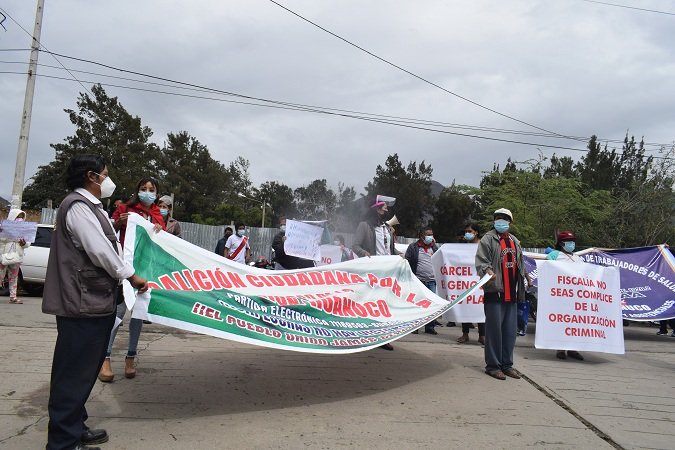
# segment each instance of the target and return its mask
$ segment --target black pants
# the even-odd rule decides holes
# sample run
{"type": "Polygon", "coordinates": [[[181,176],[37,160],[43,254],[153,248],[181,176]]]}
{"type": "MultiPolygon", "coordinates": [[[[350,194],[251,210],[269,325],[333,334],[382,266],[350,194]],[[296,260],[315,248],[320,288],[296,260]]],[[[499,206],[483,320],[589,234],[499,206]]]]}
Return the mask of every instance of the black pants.
{"type": "MultiPolygon", "coordinates": [[[[485,336],[485,323],[477,323],[478,331],[479,336],[485,336]]],[[[466,334],[468,334],[470,329],[471,323],[462,323],[462,332],[466,334]]]]}
{"type": "Polygon", "coordinates": [[[53,358],[50,387],[50,396],[48,405],[49,417],[47,450],[71,449],[79,443],[87,416],[85,404],[96,381],[98,373],[105,357],[111,330],[116,316],[112,312],[109,316],[98,318],[70,318],[56,316],[58,334],[53,358]]]}
{"type": "Polygon", "coordinates": [[[667,320],[661,320],[660,323],[660,332],[665,333],[667,333],[667,325],[670,325],[671,329],[675,332],[675,319],[669,319],[667,320]]]}

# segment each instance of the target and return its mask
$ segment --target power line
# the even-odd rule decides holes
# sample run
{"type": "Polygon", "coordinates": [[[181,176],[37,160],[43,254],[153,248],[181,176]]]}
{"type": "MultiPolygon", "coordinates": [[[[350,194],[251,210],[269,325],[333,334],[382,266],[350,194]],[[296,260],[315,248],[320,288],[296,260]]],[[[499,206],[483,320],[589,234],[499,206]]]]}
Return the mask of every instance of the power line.
{"type": "Polygon", "coordinates": [[[528,126],[548,133],[572,140],[578,140],[566,135],[551,131],[493,109],[445,88],[390,61],[360,46],[337,34],[327,29],[305,17],[274,0],[268,0],[272,3],[301,19],[329,34],[371,56],[432,86],[478,107],[493,113],[528,126]]]}
{"type": "Polygon", "coordinates": [[[646,12],[657,13],[659,14],[675,16],[675,13],[657,10],[642,8],[624,5],[606,2],[601,1],[589,0],[580,0],[586,2],[609,6],[628,9],[636,10],[646,12]]]}
{"type": "MultiPolygon", "coordinates": [[[[4,9],[0,7],[0,11],[6,15],[13,22],[31,38],[31,40],[35,39],[33,35],[29,32],[8,13],[4,9]]],[[[51,55],[54,59],[60,66],[70,74],[73,79],[79,83],[82,88],[91,93],[69,70],[69,69],[64,66],[52,53],[51,55]]],[[[38,40],[36,40],[39,48],[43,48],[47,51],[49,50],[38,40]]]]}
{"type": "MultiPolygon", "coordinates": [[[[208,100],[247,105],[307,112],[311,112],[372,122],[400,127],[451,135],[500,142],[555,149],[568,150],[582,152],[588,152],[588,149],[583,149],[563,146],[506,139],[441,130],[418,125],[406,124],[372,117],[362,116],[354,114],[342,113],[320,110],[314,110],[306,108],[296,108],[288,106],[263,104],[237,100],[209,97],[187,94],[150,89],[107,83],[98,83],[105,86],[138,91],[182,97],[208,100]]],[[[60,77],[42,74],[37,75],[46,78],[68,81],[73,81],[72,79],[64,77],[60,77]]],[[[669,160],[675,158],[669,157],[652,156],[652,158],[669,160]]],[[[0,74],[4,73],[9,74],[25,74],[22,72],[14,72],[0,71],[0,74]]],[[[85,80],[86,83],[94,82],[85,80]]]]}
{"type": "MultiPolygon", "coordinates": [[[[562,136],[543,133],[470,125],[398,116],[379,114],[357,111],[279,101],[253,97],[247,97],[263,102],[270,102],[289,107],[281,109],[303,110],[310,112],[320,112],[315,110],[340,112],[386,119],[391,122],[395,122],[459,129],[496,133],[560,139],[562,136]]],[[[190,91],[205,93],[218,93],[227,92],[211,88],[203,87],[186,87],[181,85],[175,86],[176,83],[184,84],[183,82],[171,80],[173,84],[161,83],[88,71],[71,69],[71,72],[81,73],[115,79],[190,91]]],[[[624,140],[598,138],[599,141],[616,144],[622,144],[624,140]]],[[[647,146],[664,147],[672,144],[650,143],[643,143],[647,146]]],[[[24,65],[28,63],[15,61],[0,61],[0,63],[24,65]]],[[[40,66],[61,70],[61,67],[41,63],[40,66]]],[[[574,136],[578,140],[586,142],[590,138],[581,136],[574,136]]],[[[134,72],[140,76],[156,78],[150,75],[134,72]]],[[[228,92],[224,95],[243,95],[232,93],[228,92]]],[[[242,102],[246,104],[264,106],[254,103],[242,102]]],[[[61,57],[70,58],[67,54],[61,57]]],[[[91,62],[95,65],[100,63],[91,62]]],[[[658,149],[650,150],[646,151],[655,151],[658,149]]],[[[95,84],[95,81],[88,81],[95,84]]],[[[118,68],[114,70],[124,70],[118,68]]]]}

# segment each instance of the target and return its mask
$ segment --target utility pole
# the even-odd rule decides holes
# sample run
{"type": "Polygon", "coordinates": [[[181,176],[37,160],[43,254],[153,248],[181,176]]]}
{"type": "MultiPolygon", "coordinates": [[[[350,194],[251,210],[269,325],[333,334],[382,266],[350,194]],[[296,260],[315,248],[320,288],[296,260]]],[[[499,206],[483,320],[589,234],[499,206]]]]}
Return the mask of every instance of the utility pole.
{"type": "Polygon", "coordinates": [[[32,112],[32,107],[34,92],[40,43],[41,26],[44,7],[44,0],[38,0],[36,14],[31,50],[25,95],[24,105],[22,113],[20,133],[16,161],[15,171],[11,202],[11,208],[21,209],[29,136],[32,112]]]}

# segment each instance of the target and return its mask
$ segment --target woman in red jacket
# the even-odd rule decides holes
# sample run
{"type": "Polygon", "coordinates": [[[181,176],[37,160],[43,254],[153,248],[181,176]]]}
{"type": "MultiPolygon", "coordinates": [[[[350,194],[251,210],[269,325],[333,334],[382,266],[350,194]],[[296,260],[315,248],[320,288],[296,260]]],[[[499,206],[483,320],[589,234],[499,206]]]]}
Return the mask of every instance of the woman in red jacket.
{"type": "Polygon", "coordinates": [[[140,215],[155,225],[155,231],[166,230],[165,222],[158,206],[159,190],[158,182],[153,178],[147,177],[141,179],[137,184],[136,192],[126,204],[121,204],[115,211],[112,216],[115,230],[120,232],[120,241],[123,247],[125,238],[127,221],[129,213],[135,213],[140,215]]]}
{"type": "MultiPolygon", "coordinates": [[[[112,215],[115,230],[120,232],[120,242],[124,247],[128,213],[136,213],[153,223],[156,231],[165,230],[166,226],[158,205],[159,189],[158,183],[154,178],[145,177],[138,182],[135,193],[127,203],[119,206],[112,215]]],[[[132,318],[129,322],[129,335],[128,350],[125,360],[125,378],[134,378],[136,374],[135,359],[137,352],[137,347],[143,323],[141,319],[132,318]]],[[[99,372],[99,379],[104,382],[111,382],[114,377],[111,366],[110,356],[117,331],[116,327],[111,333],[106,358],[99,372]]],[[[126,312],[126,306],[123,302],[117,306],[117,318],[123,319],[126,312]]]]}

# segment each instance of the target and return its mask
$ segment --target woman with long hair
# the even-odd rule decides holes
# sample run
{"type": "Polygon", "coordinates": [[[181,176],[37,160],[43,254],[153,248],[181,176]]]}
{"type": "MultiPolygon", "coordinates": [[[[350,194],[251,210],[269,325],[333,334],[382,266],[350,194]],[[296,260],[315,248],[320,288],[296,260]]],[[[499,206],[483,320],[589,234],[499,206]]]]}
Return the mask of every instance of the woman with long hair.
{"type": "MultiPolygon", "coordinates": [[[[124,247],[128,215],[134,212],[154,224],[155,231],[166,230],[166,225],[158,205],[159,191],[159,183],[153,177],[143,177],[137,184],[135,192],[127,203],[119,206],[112,215],[115,230],[120,232],[120,242],[124,247]]],[[[124,373],[126,378],[134,378],[136,374],[135,361],[137,353],[137,347],[143,323],[141,319],[132,318],[129,322],[129,336],[128,349],[125,360],[125,369],[124,373]]],[[[114,328],[111,333],[105,360],[100,370],[98,378],[103,382],[111,382],[114,378],[110,359],[114,342],[118,328],[114,328]]],[[[127,310],[126,306],[123,301],[117,307],[117,317],[122,321],[127,310]]]]}

